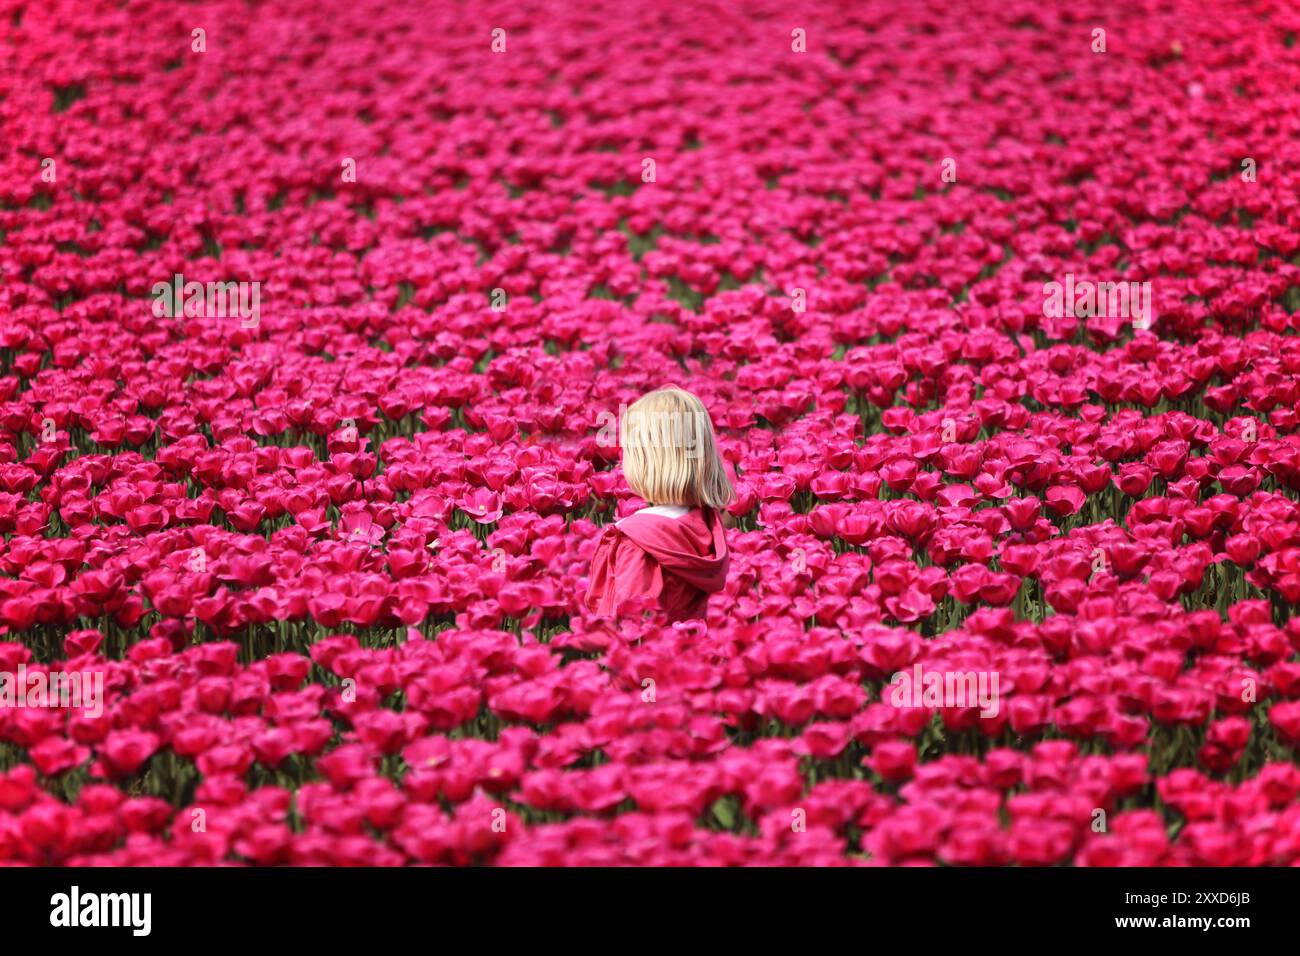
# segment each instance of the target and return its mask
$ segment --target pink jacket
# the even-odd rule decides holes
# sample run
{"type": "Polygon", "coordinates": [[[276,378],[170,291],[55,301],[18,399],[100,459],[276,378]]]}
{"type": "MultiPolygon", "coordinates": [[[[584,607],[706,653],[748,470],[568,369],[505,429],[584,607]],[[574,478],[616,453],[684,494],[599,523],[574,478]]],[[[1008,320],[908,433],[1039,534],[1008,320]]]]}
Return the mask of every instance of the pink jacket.
{"type": "Polygon", "coordinates": [[[721,516],[710,509],[661,507],[643,509],[604,529],[593,555],[586,607],[600,616],[617,617],[627,600],[645,595],[656,599],[671,621],[705,618],[709,595],[725,587],[729,556],[721,516]]]}

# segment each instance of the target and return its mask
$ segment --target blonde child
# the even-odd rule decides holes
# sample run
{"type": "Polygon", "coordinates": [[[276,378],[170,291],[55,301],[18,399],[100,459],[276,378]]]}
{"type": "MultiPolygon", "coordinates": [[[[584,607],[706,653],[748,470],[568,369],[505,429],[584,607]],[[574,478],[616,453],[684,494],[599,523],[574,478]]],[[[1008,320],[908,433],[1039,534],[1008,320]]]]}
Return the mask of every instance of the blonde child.
{"type": "Polygon", "coordinates": [[[630,598],[653,597],[672,622],[705,618],[709,596],[725,585],[729,559],[721,511],[735,496],[717,450],[712,423],[699,398],[679,388],[667,387],[648,393],[627,409],[620,423],[623,471],[628,484],[648,505],[604,530],[593,556],[586,606],[598,615],[617,616],[630,598]]]}

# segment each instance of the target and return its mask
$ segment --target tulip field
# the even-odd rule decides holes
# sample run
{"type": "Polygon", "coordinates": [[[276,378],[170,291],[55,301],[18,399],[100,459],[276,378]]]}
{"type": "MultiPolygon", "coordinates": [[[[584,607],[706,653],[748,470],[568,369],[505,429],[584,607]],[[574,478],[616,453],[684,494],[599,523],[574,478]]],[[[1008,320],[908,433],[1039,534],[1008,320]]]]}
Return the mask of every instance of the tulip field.
{"type": "Polygon", "coordinates": [[[0,863],[34,865],[1261,866],[1300,864],[1300,291],[1300,8],[1286,0],[926,0],[662,2],[323,0],[0,0],[0,863]],[[647,391],[674,383],[708,407],[737,497],[729,507],[730,575],[702,621],[670,624],[651,610],[612,621],[583,611],[591,556],[603,527],[645,505],[626,485],[606,424],[647,391]],[[33,693],[76,674],[83,700],[33,693]]]}

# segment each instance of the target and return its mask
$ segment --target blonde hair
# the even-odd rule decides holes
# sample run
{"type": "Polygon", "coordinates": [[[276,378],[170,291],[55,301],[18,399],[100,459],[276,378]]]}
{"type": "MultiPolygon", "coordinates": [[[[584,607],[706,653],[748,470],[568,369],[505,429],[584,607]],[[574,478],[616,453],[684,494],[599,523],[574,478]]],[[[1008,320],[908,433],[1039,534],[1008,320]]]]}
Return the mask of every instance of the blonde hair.
{"type": "Polygon", "coordinates": [[[623,471],[628,484],[638,495],[652,505],[673,505],[721,509],[733,500],[734,493],[718,452],[711,420],[703,404],[696,396],[679,388],[667,387],[646,394],[626,410],[620,422],[623,471]]]}

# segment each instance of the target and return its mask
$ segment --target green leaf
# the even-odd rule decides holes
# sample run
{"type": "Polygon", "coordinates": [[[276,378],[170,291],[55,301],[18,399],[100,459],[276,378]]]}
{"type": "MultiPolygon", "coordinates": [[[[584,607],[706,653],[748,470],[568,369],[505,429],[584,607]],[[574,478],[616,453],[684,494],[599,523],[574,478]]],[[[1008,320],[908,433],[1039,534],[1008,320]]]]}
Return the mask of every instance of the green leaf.
{"type": "Polygon", "coordinates": [[[729,799],[724,797],[715,802],[711,808],[711,812],[715,819],[723,826],[729,829],[735,826],[736,818],[736,812],[732,803],[729,799]]]}

